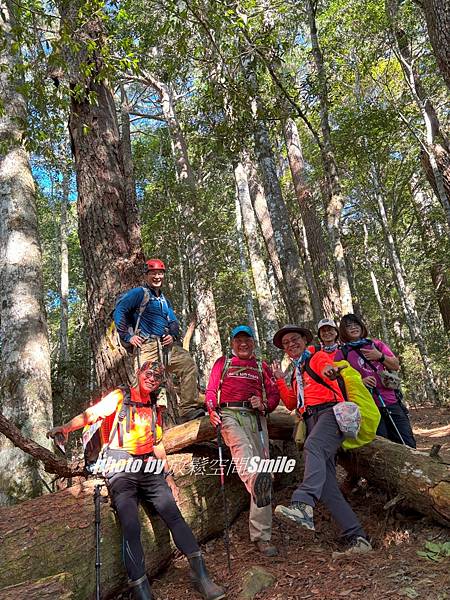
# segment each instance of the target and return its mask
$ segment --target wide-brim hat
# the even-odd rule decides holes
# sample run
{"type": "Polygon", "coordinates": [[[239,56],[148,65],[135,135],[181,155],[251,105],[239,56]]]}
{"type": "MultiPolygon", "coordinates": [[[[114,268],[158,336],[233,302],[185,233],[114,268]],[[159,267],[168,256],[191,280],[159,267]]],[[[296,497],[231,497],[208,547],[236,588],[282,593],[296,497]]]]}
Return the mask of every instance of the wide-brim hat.
{"type": "Polygon", "coordinates": [[[289,324],[284,326],[276,332],[273,338],[273,343],[277,348],[283,349],[282,344],[282,340],[283,336],[289,333],[298,333],[302,336],[306,338],[307,343],[311,343],[313,339],[313,334],[309,329],[299,326],[293,324],[289,324]]]}

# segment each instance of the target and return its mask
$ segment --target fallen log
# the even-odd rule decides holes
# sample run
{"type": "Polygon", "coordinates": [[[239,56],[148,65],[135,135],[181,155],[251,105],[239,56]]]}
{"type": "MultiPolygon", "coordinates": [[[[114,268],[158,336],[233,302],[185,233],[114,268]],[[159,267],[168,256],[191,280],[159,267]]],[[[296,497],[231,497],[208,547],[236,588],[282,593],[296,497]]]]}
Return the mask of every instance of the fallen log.
{"type": "Polygon", "coordinates": [[[405,504],[419,512],[432,518],[443,525],[450,526],[450,468],[448,464],[437,461],[427,454],[390,441],[378,436],[372,443],[351,452],[340,452],[339,461],[351,476],[364,477],[371,485],[378,486],[388,491],[392,497],[401,495],[405,504]]]}
{"type": "MultiPolygon", "coordinates": [[[[45,471],[66,478],[84,476],[84,462],[79,460],[69,462],[22,435],[21,431],[0,413],[0,431],[18,447],[43,463],[45,471]]],[[[209,418],[206,416],[171,428],[164,433],[164,446],[168,454],[177,452],[195,444],[213,440],[217,434],[210,423],[209,418]]],[[[270,415],[268,420],[269,438],[290,440],[295,420],[288,411],[281,407],[270,415]]]]}
{"type": "MultiPolygon", "coordinates": [[[[95,586],[95,540],[93,490],[96,481],[90,480],[81,484],[56,493],[29,500],[17,505],[0,509],[0,599],[31,600],[41,600],[43,589],[62,589],[66,595],[69,587],[72,594],[66,597],[75,600],[85,600],[93,597],[95,586]]],[[[171,458],[172,467],[178,473],[177,482],[180,488],[180,509],[200,542],[217,535],[223,530],[222,501],[218,476],[192,472],[193,454],[183,454],[171,458]]],[[[109,503],[101,505],[101,563],[102,598],[113,597],[117,592],[126,588],[126,577],[121,557],[121,532],[109,503]]],[[[175,549],[168,530],[156,514],[145,515],[141,510],[142,538],[146,555],[146,565],[148,573],[153,576],[167,563],[175,549]]],[[[249,495],[235,473],[226,479],[229,519],[233,520],[249,504],[249,495]]],[[[216,458],[215,452],[210,458],[216,458]]]]}

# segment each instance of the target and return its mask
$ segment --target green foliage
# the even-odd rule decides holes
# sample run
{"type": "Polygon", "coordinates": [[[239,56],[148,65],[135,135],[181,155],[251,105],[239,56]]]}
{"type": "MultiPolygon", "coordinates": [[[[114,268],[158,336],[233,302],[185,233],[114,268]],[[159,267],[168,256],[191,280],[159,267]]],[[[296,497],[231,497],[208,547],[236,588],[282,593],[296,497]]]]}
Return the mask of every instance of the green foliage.
{"type": "Polygon", "coordinates": [[[436,562],[440,562],[450,557],[450,542],[436,542],[426,541],[425,544],[425,551],[417,551],[418,555],[427,559],[428,560],[436,562]]]}
{"type": "MultiPolygon", "coordinates": [[[[298,220],[298,203],[293,194],[282,134],[282,121],[288,116],[297,119],[305,163],[305,180],[312,193],[312,207],[325,222],[324,166],[320,140],[319,82],[314,65],[304,3],[245,0],[234,4],[197,0],[181,1],[129,0],[107,3],[102,0],[79,0],[69,5],[73,18],[59,21],[58,3],[26,0],[16,7],[13,50],[18,59],[11,76],[28,103],[27,144],[37,162],[45,161],[53,181],[57,181],[71,102],[84,98],[97,102],[91,83],[105,79],[114,88],[122,81],[133,110],[148,117],[132,117],[133,157],[145,255],[160,255],[168,264],[169,293],[178,313],[188,319],[195,303],[189,292],[196,265],[189,264],[187,248],[201,233],[209,260],[206,274],[214,287],[219,325],[225,343],[231,323],[246,320],[244,286],[236,239],[233,168],[242,150],[253,151],[254,99],[258,100],[257,117],[266,122],[280,166],[281,183],[293,222],[298,220]],[[197,183],[196,198],[177,178],[169,131],[161,120],[160,96],[148,82],[148,74],[170,86],[197,183]],[[187,231],[184,208],[188,205],[194,210],[195,224],[187,231]],[[89,23],[96,35],[87,34],[84,24],[89,23]]],[[[423,397],[425,385],[421,361],[408,329],[394,279],[377,203],[378,194],[382,196],[390,227],[417,310],[439,384],[446,391],[446,338],[430,274],[433,264],[447,264],[449,249],[444,213],[423,176],[419,157],[425,137],[423,118],[402,73],[383,0],[324,0],[318,3],[316,19],[327,79],[331,134],[344,200],[342,230],[347,259],[352,264],[358,301],[372,336],[382,337],[382,320],[374,292],[364,243],[363,222],[367,227],[371,265],[379,285],[391,346],[401,354],[406,394],[412,400],[423,397]],[[422,191],[428,199],[424,210],[417,206],[415,194],[422,191]]],[[[437,111],[443,130],[448,130],[447,91],[437,69],[419,4],[409,0],[401,3],[399,18],[410,45],[418,75],[437,111]]],[[[84,299],[84,282],[74,209],[71,205],[70,277],[73,293],[70,311],[70,352],[74,367],[69,376],[73,384],[88,385],[89,360],[84,299]],[[83,365],[81,380],[77,381],[76,363],[83,365]]],[[[44,250],[44,269],[52,346],[58,347],[58,201],[45,185],[40,185],[39,214],[44,250]]]]}

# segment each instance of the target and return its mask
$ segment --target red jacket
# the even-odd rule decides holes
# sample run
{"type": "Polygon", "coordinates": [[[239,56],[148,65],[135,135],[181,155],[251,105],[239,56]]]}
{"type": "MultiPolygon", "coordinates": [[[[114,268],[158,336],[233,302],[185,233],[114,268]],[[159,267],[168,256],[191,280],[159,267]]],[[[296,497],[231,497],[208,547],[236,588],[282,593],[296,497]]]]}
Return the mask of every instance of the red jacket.
{"type": "MultiPolygon", "coordinates": [[[[247,401],[253,395],[262,398],[262,386],[261,375],[258,371],[256,358],[244,360],[237,357],[233,356],[227,372],[222,383],[220,398],[221,404],[228,402],[236,402],[247,401]]],[[[212,369],[206,391],[206,406],[210,413],[217,405],[217,398],[226,357],[222,356],[215,363],[212,369]]],[[[262,362],[262,368],[264,384],[267,400],[267,407],[269,412],[273,411],[279,403],[280,395],[271,370],[269,366],[264,362],[262,362]]]]}
{"type": "MultiPolygon", "coordinates": [[[[333,391],[315,381],[305,370],[302,375],[304,388],[304,406],[301,412],[303,412],[305,407],[330,402],[339,402],[344,401],[342,394],[337,381],[332,381],[321,373],[327,365],[333,366],[333,362],[329,354],[322,351],[317,351],[311,358],[309,364],[310,368],[324,380],[333,390],[333,391]]],[[[291,387],[288,387],[284,379],[276,380],[282,401],[289,410],[293,410],[297,408],[297,380],[294,372],[291,381],[291,387]]]]}

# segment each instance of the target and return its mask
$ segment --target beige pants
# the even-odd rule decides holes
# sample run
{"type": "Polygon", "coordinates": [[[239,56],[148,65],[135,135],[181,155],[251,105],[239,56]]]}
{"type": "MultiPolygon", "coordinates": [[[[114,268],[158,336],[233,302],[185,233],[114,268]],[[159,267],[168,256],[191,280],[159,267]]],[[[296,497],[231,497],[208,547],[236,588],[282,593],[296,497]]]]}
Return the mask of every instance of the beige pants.
{"type": "MultiPolygon", "coordinates": [[[[224,408],[222,412],[222,433],[224,441],[230,449],[232,457],[236,465],[240,477],[250,494],[251,494],[257,473],[250,473],[245,467],[253,456],[265,457],[258,430],[256,416],[253,411],[224,408]]],[[[253,542],[258,540],[269,541],[271,537],[272,515],[272,505],[258,508],[251,495],[249,523],[250,540],[253,542]]],[[[263,431],[264,445],[268,452],[269,445],[266,418],[261,415],[261,422],[263,431]]]]}
{"type": "MultiPolygon", "coordinates": [[[[198,397],[197,378],[197,370],[195,362],[189,353],[181,347],[177,346],[172,346],[169,353],[167,371],[176,375],[180,381],[178,400],[178,408],[180,417],[185,416],[190,410],[200,407],[200,402],[198,397]]],[[[136,371],[142,364],[148,361],[152,362],[157,361],[161,362],[161,347],[156,340],[150,340],[143,343],[139,353],[134,351],[134,367],[136,371]]]]}

